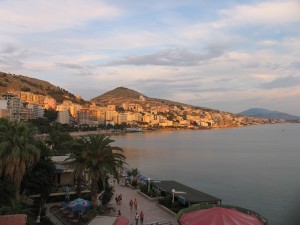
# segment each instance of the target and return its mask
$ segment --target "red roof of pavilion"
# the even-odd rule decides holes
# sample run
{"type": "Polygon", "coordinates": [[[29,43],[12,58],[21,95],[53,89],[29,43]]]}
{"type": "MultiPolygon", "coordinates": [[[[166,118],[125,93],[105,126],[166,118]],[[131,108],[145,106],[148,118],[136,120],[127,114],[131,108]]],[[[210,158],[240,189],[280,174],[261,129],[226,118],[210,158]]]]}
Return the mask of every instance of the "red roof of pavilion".
{"type": "Polygon", "coordinates": [[[248,215],[238,211],[236,209],[232,208],[228,209],[229,208],[214,207],[213,208],[193,211],[188,213],[183,213],[179,220],[179,222],[183,225],[239,225],[263,225],[263,223],[254,215],[248,215]]]}

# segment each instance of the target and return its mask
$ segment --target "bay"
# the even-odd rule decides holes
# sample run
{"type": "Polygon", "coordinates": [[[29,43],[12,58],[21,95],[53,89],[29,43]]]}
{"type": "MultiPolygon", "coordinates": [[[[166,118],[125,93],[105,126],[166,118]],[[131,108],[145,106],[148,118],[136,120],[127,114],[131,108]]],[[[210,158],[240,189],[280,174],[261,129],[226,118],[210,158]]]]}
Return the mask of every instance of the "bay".
{"type": "Polygon", "coordinates": [[[270,225],[280,225],[284,224],[299,225],[300,219],[297,215],[300,210],[300,172],[300,124],[274,124],[237,128],[213,130],[191,130],[137,133],[133,133],[112,137],[117,142],[113,144],[124,148],[129,166],[133,168],[137,167],[143,174],[149,176],[153,179],[174,180],[222,199],[222,204],[236,205],[256,211],[268,219],[270,225]]]}

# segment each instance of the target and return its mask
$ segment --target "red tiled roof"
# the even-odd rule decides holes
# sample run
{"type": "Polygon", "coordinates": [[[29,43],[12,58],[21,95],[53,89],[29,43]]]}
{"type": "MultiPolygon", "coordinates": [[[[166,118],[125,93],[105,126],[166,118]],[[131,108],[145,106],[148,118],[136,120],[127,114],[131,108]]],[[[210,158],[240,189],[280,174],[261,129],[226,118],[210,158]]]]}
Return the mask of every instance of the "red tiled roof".
{"type": "Polygon", "coordinates": [[[14,215],[4,215],[0,216],[0,224],[3,225],[26,225],[27,217],[27,215],[25,214],[16,214],[14,215]]]}

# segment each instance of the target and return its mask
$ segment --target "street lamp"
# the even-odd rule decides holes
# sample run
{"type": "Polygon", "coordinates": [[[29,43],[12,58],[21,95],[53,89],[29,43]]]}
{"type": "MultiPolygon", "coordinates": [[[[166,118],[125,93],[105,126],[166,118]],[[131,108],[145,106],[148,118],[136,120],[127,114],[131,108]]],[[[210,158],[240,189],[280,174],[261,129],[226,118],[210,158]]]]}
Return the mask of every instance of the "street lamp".
{"type": "Polygon", "coordinates": [[[187,192],[177,191],[174,189],[172,189],[172,203],[174,203],[175,192],[177,194],[187,194],[187,192]]]}
{"type": "Polygon", "coordinates": [[[149,176],[148,178],[148,192],[150,192],[150,180],[151,180],[149,176]]]}
{"type": "Polygon", "coordinates": [[[172,205],[174,202],[174,196],[176,191],[174,190],[176,189],[172,189],[172,205]]]}

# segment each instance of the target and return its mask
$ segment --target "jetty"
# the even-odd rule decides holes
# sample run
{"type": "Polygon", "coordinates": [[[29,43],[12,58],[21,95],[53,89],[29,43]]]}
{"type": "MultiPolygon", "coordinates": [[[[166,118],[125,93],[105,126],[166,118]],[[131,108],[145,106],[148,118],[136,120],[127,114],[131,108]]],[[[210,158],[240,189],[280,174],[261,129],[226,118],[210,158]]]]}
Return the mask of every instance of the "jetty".
{"type": "Polygon", "coordinates": [[[164,181],[156,180],[152,180],[151,183],[153,190],[153,192],[159,196],[164,196],[169,195],[173,196],[173,202],[175,197],[181,204],[189,206],[189,205],[196,204],[216,204],[221,205],[222,201],[222,200],[218,198],[200,191],[187,186],[172,180],[164,181]]]}

